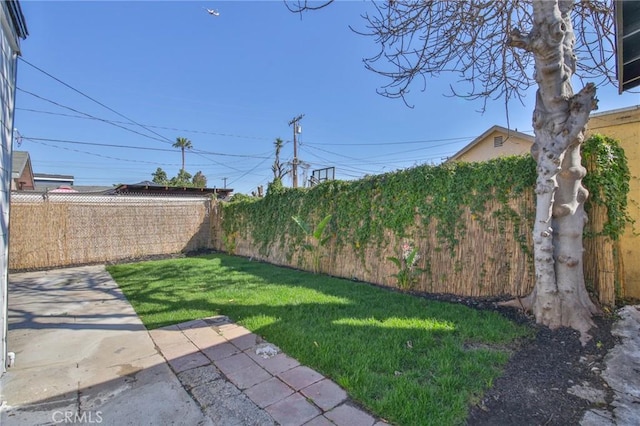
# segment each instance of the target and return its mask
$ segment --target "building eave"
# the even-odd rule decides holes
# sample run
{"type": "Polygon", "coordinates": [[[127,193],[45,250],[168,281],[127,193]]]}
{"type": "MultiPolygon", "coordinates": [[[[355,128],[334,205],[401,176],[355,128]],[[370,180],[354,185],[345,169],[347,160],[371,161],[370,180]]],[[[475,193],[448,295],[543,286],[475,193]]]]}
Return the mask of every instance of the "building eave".
{"type": "Polygon", "coordinates": [[[6,2],[12,23],[16,32],[17,36],[24,40],[29,35],[26,23],[19,1],[15,0],[8,0],[6,2]]]}
{"type": "Polygon", "coordinates": [[[471,142],[446,160],[445,163],[454,162],[477,145],[484,140],[491,134],[495,132],[499,132],[507,134],[510,138],[512,136],[527,140],[533,143],[535,138],[530,135],[520,132],[516,130],[509,129],[498,125],[494,125],[484,132],[484,133],[477,137],[471,142]]]}

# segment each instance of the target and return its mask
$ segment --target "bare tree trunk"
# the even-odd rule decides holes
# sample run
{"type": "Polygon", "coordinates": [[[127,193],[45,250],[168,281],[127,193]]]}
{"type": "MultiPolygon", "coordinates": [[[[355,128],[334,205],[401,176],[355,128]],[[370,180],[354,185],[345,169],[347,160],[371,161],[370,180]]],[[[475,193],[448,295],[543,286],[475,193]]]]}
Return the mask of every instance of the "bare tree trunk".
{"type": "Polygon", "coordinates": [[[584,280],[582,235],[586,217],[583,206],[589,192],[581,185],[586,172],[581,163],[580,148],[584,138],[583,132],[591,110],[595,108],[595,85],[589,84],[574,96],[570,80],[575,70],[576,60],[573,49],[575,41],[570,16],[573,5],[573,0],[533,0],[534,24],[530,34],[524,35],[517,30],[512,33],[511,45],[531,51],[535,59],[536,79],[538,87],[533,123],[535,134],[535,142],[532,153],[537,162],[537,172],[536,193],[537,197],[536,214],[533,232],[536,285],[531,295],[511,305],[521,304],[533,312],[538,322],[553,328],[568,326],[580,331],[583,344],[589,339],[587,332],[594,325],[591,316],[598,310],[587,294],[584,280]]]}

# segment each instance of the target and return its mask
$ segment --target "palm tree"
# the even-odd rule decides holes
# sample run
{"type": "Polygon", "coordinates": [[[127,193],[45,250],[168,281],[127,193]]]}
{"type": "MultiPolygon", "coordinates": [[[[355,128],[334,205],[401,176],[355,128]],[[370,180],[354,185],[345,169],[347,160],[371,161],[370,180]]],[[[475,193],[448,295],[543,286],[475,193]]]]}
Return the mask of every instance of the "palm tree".
{"type": "Polygon", "coordinates": [[[182,137],[178,137],[177,139],[176,137],[176,141],[172,146],[175,148],[180,148],[182,153],[182,166],[181,170],[184,171],[185,169],[185,149],[190,149],[192,148],[192,144],[190,140],[186,138],[182,137]]]}

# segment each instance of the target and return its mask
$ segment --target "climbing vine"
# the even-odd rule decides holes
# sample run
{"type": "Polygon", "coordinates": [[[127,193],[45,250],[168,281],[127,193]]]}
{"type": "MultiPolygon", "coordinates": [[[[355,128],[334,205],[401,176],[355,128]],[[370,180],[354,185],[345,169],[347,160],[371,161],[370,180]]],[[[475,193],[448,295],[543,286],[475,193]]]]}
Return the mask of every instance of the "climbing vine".
{"type": "MultiPolygon", "coordinates": [[[[586,212],[590,211],[593,205],[606,206],[608,219],[599,235],[605,235],[616,241],[624,231],[626,224],[634,222],[627,212],[627,197],[629,190],[630,174],[625,154],[618,141],[608,137],[596,134],[592,136],[583,143],[583,165],[587,168],[588,172],[583,181],[584,186],[591,192],[585,206],[586,212]]],[[[587,238],[595,235],[586,234],[587,238]]]]}
{"type": "Polygon", "coordinates": [[[290,216],[298,216],[315,223],[331,214],[331,229],[335,231],[336,247],[352,246],[355,251],[383,245],[386,230],[402,238],[415,224],[427,226],[435,219],[438,240],[450,250],[454,249],[466,226],[462,214],[466,205],[477,217],[482,217],[486,203],[498,199],[502,207],[494,214],[503,220],[516,221],[517,227],[528,218],[509,207],[509,200],[517,199],[535,184],[535,165],[532,159],[524,157],[509,157],[478,163],[457,163],[434,166],[426,165],[351,181],[329,181],[308,189],[282,188],[271,194],[268,190],[266,198],[225,204],[223,227],[225,234],[239,233],[252,239],[264,256],[273,245],[283,248],[289,238],[301,238],[290,216]]]}

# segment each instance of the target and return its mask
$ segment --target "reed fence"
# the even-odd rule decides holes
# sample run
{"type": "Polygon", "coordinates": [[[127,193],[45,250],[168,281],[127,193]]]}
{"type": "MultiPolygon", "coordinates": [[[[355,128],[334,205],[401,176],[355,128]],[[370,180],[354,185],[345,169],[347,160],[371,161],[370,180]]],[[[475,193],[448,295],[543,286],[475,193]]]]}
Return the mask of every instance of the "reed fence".
{"type": "Polygon", "coordinates": [[[76,194],[34,194],[13,192],[11,199],[9,257],[9,270],[41,269],[74,265],[117,261],[206,249],[211,247],[209,218],[211,209],[211,200],[203,197],[115,196],[76,194]]]}
{"type": "MultiPolygon", "coordinates": [[[[397,287],[397,280],[393,275],[399,270],[388,257],[401,257],[401,245],[406,242],[417,248],[420,256],[416,266],[425,271],[419,274],[413,290],[473,297],[500,297],[523,296],[531,292],[535,283],[532,252],[533,246],[531,234],[533,213],[535,209],[535,197],[532,190],[517,200],[512,200],[509,206],[519,217],[530,219],[512,221],[501,219],[495,213],[501,206],[497,203],[488,203],[482,217],[465,209],[463,213],[464,232],[458,233],[456,247],[450,247],[437,237],[437,220],[432,220],[425,229],[422,219],[416,214],[415,225],[400,237],[386,230],[382,243],[358,248],[352,244],[337,244],[335,234],[352,235],[354,230],[340,228],[340,223],[326,232],[334,235],[321,250],[320,272],[339,277],[369,282],[390,287],[397,287]]],[[[290,267],[311,270],[311,253],[302,249],[294,236],[283,233],[264,250],[251,238],[251,227],[259,227],[261,223],[245,223],[245,228],[233,235],[224,235],[224,209],[216,204],[211,222],[212,245],[214,249],[290,267]]],[[[616,299],[616,284],[623,275],[621,263],[617,260],[615,242],[605,236],[585,237],[584,273],[587,284],[602,304],[612,306],[616,299]]],[[[607,220],[605,206],[594,206],[589,212],[588,231],[597,232],[607,220]]],[[[297,212],[282,210],[279,214],[291,216],[297,212]]],[[[310,220],[316,223],[322,218],[318,216],[310,220]]]]}

